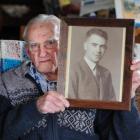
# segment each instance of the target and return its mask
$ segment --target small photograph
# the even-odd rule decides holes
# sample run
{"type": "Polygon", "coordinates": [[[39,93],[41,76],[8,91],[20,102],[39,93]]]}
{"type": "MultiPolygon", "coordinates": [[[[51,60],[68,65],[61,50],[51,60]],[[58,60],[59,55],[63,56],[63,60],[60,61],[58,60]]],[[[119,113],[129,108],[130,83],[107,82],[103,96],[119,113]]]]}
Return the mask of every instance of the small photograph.
{"type": "Polygon", "coordinates": [[[116,17],[119,18],[135,19],[136,25],[136,26],[140,26],[140,0],[115,0],[115,1],[116,17]]]}

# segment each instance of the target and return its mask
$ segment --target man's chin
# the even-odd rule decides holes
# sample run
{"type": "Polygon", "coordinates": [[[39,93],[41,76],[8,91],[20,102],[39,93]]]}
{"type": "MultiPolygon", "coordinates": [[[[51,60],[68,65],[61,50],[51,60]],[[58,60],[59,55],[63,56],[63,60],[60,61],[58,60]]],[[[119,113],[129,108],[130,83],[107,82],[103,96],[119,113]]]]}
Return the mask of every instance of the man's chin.
{"type": "Polygon", "coordinates": [[[97,63],[101,60],[95,60],[92,62],[97,63]]]}
{"type": "Polygon", "coordinates": [[[97,63],[101,60],[101,58],[98,58],[94,59],[94,62],[97,63]]]}
{"type": "Polygon", "coordinates": [[[37,67],[37,70],[41,73],[48,73],[52,72],[52,69],[54,69],[50,66],[46,66],[48,65],[44,66],[41,66],[37,67]]]}
{"type": "Polygon", "coordinates": [[[49,73],[53,71],[52,70],[44,69],[38,69],[39,72],[43,74],[49,73]]]}

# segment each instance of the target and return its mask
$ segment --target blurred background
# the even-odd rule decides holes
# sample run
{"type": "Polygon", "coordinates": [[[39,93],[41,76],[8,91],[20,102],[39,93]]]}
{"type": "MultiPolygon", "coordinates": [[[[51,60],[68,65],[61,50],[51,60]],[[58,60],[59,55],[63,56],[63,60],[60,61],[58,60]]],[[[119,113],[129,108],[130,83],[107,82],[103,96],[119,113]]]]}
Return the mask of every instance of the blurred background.
{"type": "Polygon", "coordinates": [[[91,17],[100,17],[104,18],[109,17],[115,17],[114,0],[103,0],[105,1],[99,0],[0,0],[0,38],[3,39],[20,39],[21,37],[20,33],[22,32],[22,27],[27,23],[29,19],[37,15],[38,14],[44,13],[49,14],[53,14],[59,17],[77,17],[82,16],[91,17]]]}

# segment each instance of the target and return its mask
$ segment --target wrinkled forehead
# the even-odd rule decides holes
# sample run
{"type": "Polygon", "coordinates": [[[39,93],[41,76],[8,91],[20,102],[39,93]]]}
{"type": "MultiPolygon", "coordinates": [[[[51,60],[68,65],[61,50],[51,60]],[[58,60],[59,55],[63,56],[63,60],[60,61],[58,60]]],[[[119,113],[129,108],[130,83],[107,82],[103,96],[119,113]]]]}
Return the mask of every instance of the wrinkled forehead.
{"type": "Polygon", "coordinates": [[[39,37],[46,38],[58,38],[58,32],[57,34],[58,30],[57,32],[55,25],[49,22],[44,22],[46,23],[40,23],[32,24],[29,28],[28,32],[28,36],[27,36],[29,40],[33,39],[34,38],[41,38],[39,37]]]}

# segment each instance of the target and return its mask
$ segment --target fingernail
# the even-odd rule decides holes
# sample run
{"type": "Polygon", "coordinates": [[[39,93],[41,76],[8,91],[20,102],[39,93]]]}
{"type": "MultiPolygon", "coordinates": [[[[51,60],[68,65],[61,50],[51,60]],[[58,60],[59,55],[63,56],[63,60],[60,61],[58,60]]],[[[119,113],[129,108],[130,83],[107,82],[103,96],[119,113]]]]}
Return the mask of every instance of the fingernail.
{"type": "Polygon", "coordinates": [[[70,105],[69,101],[68,103],[67,101],[66,107],[69,107],[70,105]]]}
{"type": "Polygon", "coordinates": [[[62,108],[61,111],[62,112],[66,109],[64,108],[62,108]]]}

